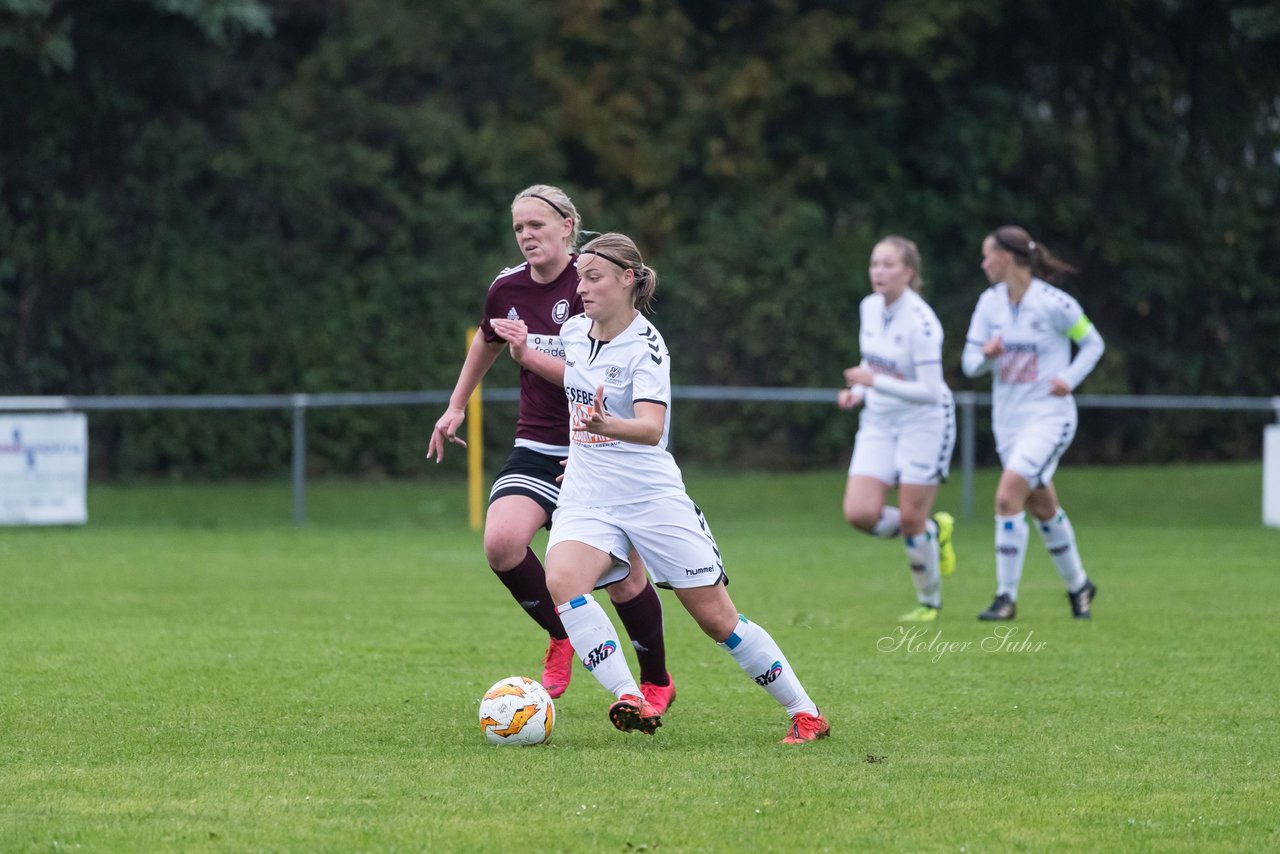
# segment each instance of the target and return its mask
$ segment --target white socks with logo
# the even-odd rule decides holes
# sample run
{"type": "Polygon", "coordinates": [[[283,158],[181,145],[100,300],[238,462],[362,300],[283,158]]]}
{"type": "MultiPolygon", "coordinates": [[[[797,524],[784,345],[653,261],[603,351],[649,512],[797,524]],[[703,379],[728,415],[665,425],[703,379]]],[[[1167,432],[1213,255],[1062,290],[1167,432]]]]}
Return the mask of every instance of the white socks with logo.
{"type": "Polygon", "coordinates": [[[575,651],[581,661],[606,690],[618,698],[626,694],[642,696],[623,653],[617,632],[603,609],[590,594],[574,598],[556,608],[575,651]]]}
{"type": "Polygon", "coordinates": [[[997,582],[997,594],[1007,594],[1011,600],[1016,601],[1018,588],[1023,568],[1029,535],[1029,527],[1026,521],[1025,514],[1021,512],[1012,516],[995,515],[995,539],[997,582]]]}
{"type": "Polygon", "coordinates": [[[778,645],[764,628],[748,621],[745,617],[740,615],[739,622],[728,638],[719,645],[727,651],[744,671],[760,685],[778,702],[786,708],[788,715],[792,716],[801,712],[817,715],[819,711],[798,680],[778,645]]]}
{"type": "Polygon", "coordinates": [[[917,592],[918,601],[922,604],[937,607],[941,606],[941,578],[939,568],[939,548],[936,523],[931,519],[926,522],[926,531],[914,536],[905,536],[903,540],[911,571],[912,580],[917,592]]]}
{"type": "Polygon", "coordinates": [[[1055,516],[1047,521],[1036,520],[1036,524],[1055,567],[1066,585],[1068,592],[1075,592],[1081,589],[1088,580],[1078,550],[1073,528],[1064,511],[1059,507],[1055,516]]]}

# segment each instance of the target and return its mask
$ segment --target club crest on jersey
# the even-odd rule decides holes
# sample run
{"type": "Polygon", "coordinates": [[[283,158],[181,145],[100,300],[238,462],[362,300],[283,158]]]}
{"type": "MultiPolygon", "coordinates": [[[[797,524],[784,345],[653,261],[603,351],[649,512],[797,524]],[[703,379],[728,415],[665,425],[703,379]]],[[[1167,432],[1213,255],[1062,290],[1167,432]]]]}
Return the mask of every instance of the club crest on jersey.
{"type": "Polygon", "coordinates": [[[561,299],[553,306],[552,313],[552,317],[555,323],[562,323],[568,318],[570,307],[568,300],[561,299]]]}
{"type": "Polygon", "coordinates": [[[621,387],[624,383],[624,377],[622,368],[617,366],[609,366],[605,369],[604,380],[604,384],[616,387],[621,387]]]}
{"type": "Polygon", "coordinates": [[[520,319],[518,313],[514,307],[510,307],[508,312],[506,316],[508,320],[516,320],[520,319]]]}

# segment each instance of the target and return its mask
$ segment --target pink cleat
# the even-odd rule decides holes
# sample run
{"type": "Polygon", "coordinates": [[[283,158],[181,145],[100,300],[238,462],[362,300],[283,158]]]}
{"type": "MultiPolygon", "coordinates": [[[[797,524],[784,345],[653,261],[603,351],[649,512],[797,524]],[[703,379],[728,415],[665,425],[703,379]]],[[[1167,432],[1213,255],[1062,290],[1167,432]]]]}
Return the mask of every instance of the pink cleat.
{"type": "Polygon", "coordinates": [[[660,716],[649,703],[640,696],[634,695],[623,695],[609,708],[609,717],[614,726],[622,732],[638,731],[651,735],[661,726],[660,716]]]}
{"type": "Polygon", "coordinates": [[[799,744],[808,743],[828,736],[830,732],[830,725],[820,711],[817,716],[802,712],[793,716],[791,726],[787,736],[780,742],[784,744],[799,744]]]}
{"type": "Polygon", "coordinates": [[[553,699],[560,697],[568,687],[572,674],[572,665],[575,655],[571,641],[567,638],[563,639],[551,638],[543,663],[542,685],[553,699]]]}
{"type": "Polygon", "coordinates": [[[644,699],[654,710],[657,715],[664,715],[676,698],[676,689],[674,681],[668,672],[666,685],[659,685],[647,682],[642,682],[640,688],[644,699]]]}

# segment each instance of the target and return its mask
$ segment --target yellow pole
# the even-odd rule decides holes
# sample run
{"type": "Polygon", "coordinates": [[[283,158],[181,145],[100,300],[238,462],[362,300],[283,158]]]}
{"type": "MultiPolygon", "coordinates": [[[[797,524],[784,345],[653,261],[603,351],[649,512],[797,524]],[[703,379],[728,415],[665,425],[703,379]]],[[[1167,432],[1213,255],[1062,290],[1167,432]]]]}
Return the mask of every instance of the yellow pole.
{"type": "MultiPolygon", "coordinates": [[[[482,384],[478,382],[467,404],[468,494],[470,528],[476,532],[482,528],[483,493],[484,471],[483,473],[482,384]]],[[[469,327],[466,334],[466,346],[468,353],[478,329],[474,327],[469,327]]]]}

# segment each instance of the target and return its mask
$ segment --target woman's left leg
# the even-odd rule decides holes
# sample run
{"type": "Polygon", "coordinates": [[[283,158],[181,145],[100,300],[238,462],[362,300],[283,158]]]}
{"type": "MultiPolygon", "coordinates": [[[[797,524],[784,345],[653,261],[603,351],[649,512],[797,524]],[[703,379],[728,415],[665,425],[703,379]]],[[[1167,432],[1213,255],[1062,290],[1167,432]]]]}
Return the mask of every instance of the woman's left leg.
{"type": "MultiPolygon", "coordinates": [[[[901,513],[903,540],[918,601],[925,608],[935,611],[941,607],[941,588],[939,536],[938,524],[929,517],[938,489],[937,485],[911,484],[901,484],[899,491],[899,504],[901,513]]],[[[916,612],[912,612],[903,618],[922,619],[916,612]]]]}
{"type": "Polygon", "coordinates": [[[722,580],[710,586],[676,589],[676,595],[702,629],[726,651],[750,677],[784,707],[792,718],[792,725],[785,742],[790,743],[808,742],[829,734],[830,726],[803,687],[777,643],[762,626],[749,621],[736,611],[722,580]]]}

